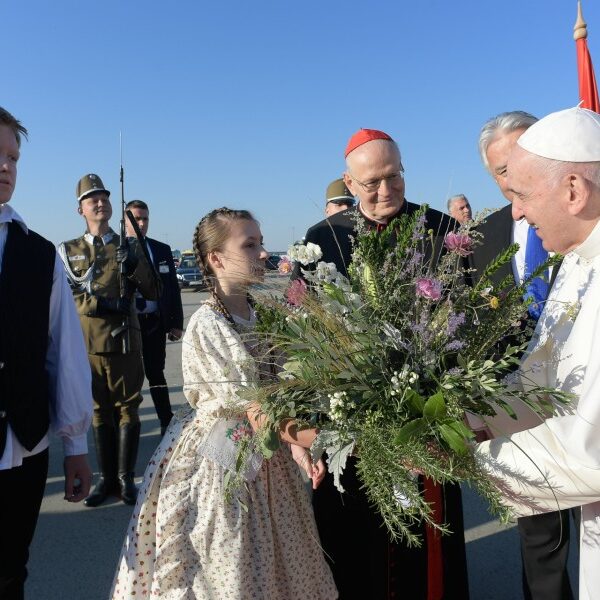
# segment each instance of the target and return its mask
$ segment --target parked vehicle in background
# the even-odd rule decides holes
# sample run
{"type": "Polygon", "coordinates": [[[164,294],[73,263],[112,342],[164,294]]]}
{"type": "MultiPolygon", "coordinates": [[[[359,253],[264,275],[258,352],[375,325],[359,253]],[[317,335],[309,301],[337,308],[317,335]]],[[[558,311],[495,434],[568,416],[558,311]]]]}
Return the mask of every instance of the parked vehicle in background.
{"type": "Polygon", "coordinates": [[[265,266],[267,270],[277,270],[279,261],[285,253],[283,252],[276,252],[271,254],[266,258],[265,266]]]}
{"type": "Polygon", "coordinates": [[[205,288],[205,284],[203,276],[194,256],[193,255],[183,254],[179,265],[176,270],[176,273],[180,289],[191,289],[194,291],[199,291],[205,288]]]}

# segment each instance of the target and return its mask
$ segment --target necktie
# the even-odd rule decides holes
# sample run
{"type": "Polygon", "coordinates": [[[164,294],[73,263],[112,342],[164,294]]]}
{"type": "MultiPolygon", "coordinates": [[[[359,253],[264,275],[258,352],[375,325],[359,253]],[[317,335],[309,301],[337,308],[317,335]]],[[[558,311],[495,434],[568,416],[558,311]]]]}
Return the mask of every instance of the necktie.
{"type": "MultiPolygon", "coordinates": [[[[526,280],[538,267],[546,261],[548,257],[548,253],[543,247],[542,242],[535,232],[535,229],[530,226],[528,230],[527,241],[525,253],[525,267],[524,276],[526,280]]],[[[546,271],[543,278],[538,276],[528,284],[524,298],[533,300],[528,309],[529,313],[536,321],[540,317],[549,291],[548,278],[548,272],[546,271]]]]}
{"type": "MultiPolygon", "coordinates": [[[[138,314],[141,313],[146,309],[147,305],[146,299],[137,291],[135,301],[138,314]]],[[[146,245],[146,239],[142,237],[139,241],[140,245],[146,245]]]]}

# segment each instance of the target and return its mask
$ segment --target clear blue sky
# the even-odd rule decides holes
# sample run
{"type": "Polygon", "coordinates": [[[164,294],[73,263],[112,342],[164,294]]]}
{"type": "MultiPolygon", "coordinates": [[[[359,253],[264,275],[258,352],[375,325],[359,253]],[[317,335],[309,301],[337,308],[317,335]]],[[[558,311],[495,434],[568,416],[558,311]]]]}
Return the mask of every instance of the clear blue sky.
{"type": "MultiPolygon", "coordinates": [[[[123,133],[126,199],[142,198],[151,205],[150,235],[181,249],[189,248],[195,223],[210,209],[224,205],[252,210],[261,222],[267,248],[281,250],[322,217],[325,186],[344,171],[343,149],[349,136],[360,127],[384,129],[398,141],[406,171],[406,198],[442,209],[449,194],[466,193],[476,210],[500,206],[505,202],[482,167],[477,152],[478,132],[485,119],[505,110],[524,109],[539,116],[578,104],[576,57],[572,31],[576,16],[576,0],[509,0],[494,2],[309,0],[249,1],[155,0],[22,0],[2,6],[2,77],[0,102],[30,129],[29,142],[24,142],[13,205],[33,228],[55,242],[81,235],[85,225],[76,211],[75,184],[87,172],[97,172],[111,191],[115,210],[112,226],[118,229],[119,179],[119,130],[123,133]]],[[[583,9],[589,32],[588,45],[600,70],[600,7],[593,0],[584,0],[583,9]]]]}

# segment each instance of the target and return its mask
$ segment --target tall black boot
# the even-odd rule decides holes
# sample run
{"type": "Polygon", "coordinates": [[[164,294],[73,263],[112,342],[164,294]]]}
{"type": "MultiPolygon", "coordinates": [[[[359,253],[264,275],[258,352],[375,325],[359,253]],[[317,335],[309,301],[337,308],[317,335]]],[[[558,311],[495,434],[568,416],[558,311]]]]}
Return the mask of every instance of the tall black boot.
{"type": "Polygon", "coordinates": [[[159,421],[160,421],[161,435],[164,435],[167,428],[173,415],[170,403],[168,388],[162,385],[160,386],[151,386],[150,389],[151,396],[159,421]]]}
{"type": "Polygon", "coordinates": [[[138,450],[140,431],[140,422],[133,424],[125,424],[120,426],[119,431],[119,442],[118,477],[122,501],[126,504],[131,505],[135,504],[138,490],[135,485],[134,478],[135,467],[138,450]]]}
{"type": "Polygon", "coordinates": [[[97,458],[100,472],[100,477],[91,494],[84,500],[84,504],[89,507],[95,507],[103,503],[110,494],[114,493],[117,489],[117,447],[116,428],[111,424],[102,424],[93,428],[95,441],[97,458]]]}

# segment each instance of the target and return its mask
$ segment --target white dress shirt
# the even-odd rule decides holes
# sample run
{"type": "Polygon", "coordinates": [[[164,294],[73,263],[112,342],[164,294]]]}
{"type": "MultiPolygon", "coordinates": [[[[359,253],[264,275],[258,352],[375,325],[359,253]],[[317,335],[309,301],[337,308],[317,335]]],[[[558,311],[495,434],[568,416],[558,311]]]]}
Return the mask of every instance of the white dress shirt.
{"type": "MultiPolygon", "coordinates": [[[[91,373],[79,320],[62,263],[57,255],[55,261],[49,309],[49,326],[46,365],[48,376],[50,407],[50,429],[62,439],[65,456],[87,453],[87,431],[91,422],[92,410],[91,373]]],[[[5,449],[0,459],[0,469],[8,469],[20,466],[24,458],[40,453],[49,446],[49,438],[47,433],[33,450],[28,451],[20,444],[9,424],[5,449]]],[[[8,222],[13,221],[17,223],[28,233],[27,226],[23,220],[9,204],[0,204],[0,271],[8,232],[8,222]]]]}
{"type": "Polygon", "coordinates": [[[512,259],[512,268],[515,281],[519,284],[523,281],[525,269],[525,256],[529,225],[525,219],[522,219],[518,221],[513,221],[512,236],[512,243],[519,243],[519,248],[512,259]]]}
{"type": "MultiPolygon", "coordinates": [[[[528,222],[524,218],[518,221],[513,221],[512,242],[519,244],[519,248],[512,259],[512,269],[515,280],[518,284],[521,284],[525,277],[525,260],[529,226],[528,222]]],[[[548,270],[548,275],[551,279],[554,267],[550,267],[548,270]]],[[[550,252],[548,256],[553,256],[554,253],[550,252]]]]}
{"type": "Polygon", "coordinates": [[[583,243],[565,257],[521,366],[521,384],[526,388],[528,381],[574,393],[575,398],[569,407],[535,427],[480,444],[476,452],[486,467],[501,483],[507,502],[519,516],[582,506],[580,561],[580,600],[598,598],[600,587],[600,222],[583,243]]]}

